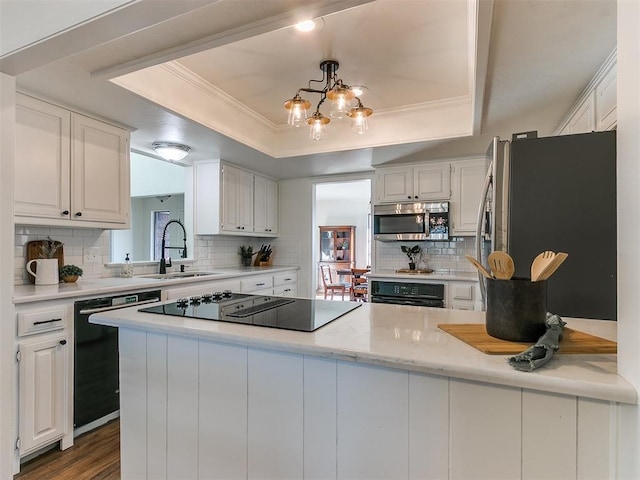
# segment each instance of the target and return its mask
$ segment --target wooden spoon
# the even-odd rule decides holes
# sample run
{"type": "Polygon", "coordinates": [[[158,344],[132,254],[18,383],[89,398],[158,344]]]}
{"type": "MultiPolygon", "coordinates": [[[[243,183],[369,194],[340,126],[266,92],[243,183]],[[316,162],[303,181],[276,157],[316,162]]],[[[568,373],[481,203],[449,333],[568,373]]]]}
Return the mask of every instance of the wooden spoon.
{"type": "Polygon", "coordinates": [[[558,252],[554,257],[552,262],[542,272],[539,277],[540,281],[548,279],[558,268],[566,259],[568,256],[568,254],[563,252],[558,252]]]}
{"type": "Polygon", "coordinates": [[[515,269],[513,260],[506,252],[498,251],[494,251],[489,255],[488,260],[489,266],[494,277],[501,280],[509,280],[513,276],[515,269]]]}
{"type": "Polygon", "coordinates": [[[551,251],[543,251],[535,257],[532,263],[531,268],[531,279],[533,282],[537,281],[542,280],[541,275],[544,271],[552,263],[555,256],[555,252],[551,251]]]}
{"type": "Polygon", "coordinates": [[[492,278],[492,276],[490,272],[477,260],[469,255],[465,255],[466,259],[473,264],[484,277],[488,278],[492,278]]]}

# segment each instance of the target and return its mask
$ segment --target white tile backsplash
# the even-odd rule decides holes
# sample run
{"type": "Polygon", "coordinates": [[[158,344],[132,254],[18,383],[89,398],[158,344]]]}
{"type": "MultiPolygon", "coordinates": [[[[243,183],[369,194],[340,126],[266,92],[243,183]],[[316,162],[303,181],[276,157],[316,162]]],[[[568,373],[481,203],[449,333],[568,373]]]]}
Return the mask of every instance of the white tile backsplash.
{"type": "Polygon", "coordinates": [[[401,245],[412,246],[418,244],[422,248],[421,255],[417,268],[429,268],[441,273],[474,272],[474,267],[466,260],[465,255],[475,256],[475,237],[455,237],[448,241],[400,242],[376,242],[376,269],[392,270],[409,268],[409,259],[401,250],[401,245]]]}
{"type": "MultiPolygon", "coordinates": [[[[43,240],[48,237],[64,243],[64,263],[80,266],[84,270],[83,278],[100,278],[120,276],[120,265],[110,265],[110,231],[97,229],[39,227],[15,225],[15,247],[14,252],[15,262],[14,281],[16,285],[29,283],[28,275],[25,268],[27,243],[33,240],[43,240]],[[96,264],[84,264],[84,252],[92,247],[99,247],[101,261],[96,264]]],[[[240,258],[238,251],[240,245],[253,246],[256,252],[262,244],[271,244],[273,252],[272,259],[274,265],[301,265],[299,239],[286,237],[274,238],[240,237],[230,236],[196,236],[194,240],[194,261],[189,264],[191,268],[202,270],[240,266],[240,258]]],[[[138,265],[134,263],[134,275],[158,272],[157,264],[138,265]]],[[[174,262],[173,269],[177,269],[178,262],[174,262]]]]}

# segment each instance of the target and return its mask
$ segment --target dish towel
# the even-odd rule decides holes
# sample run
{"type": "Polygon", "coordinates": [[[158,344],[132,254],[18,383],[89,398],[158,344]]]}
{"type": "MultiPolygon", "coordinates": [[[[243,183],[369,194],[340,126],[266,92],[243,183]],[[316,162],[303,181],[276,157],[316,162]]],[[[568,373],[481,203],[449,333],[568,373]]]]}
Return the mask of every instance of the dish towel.
{"type": "Polygon", "coordinates": [[[532,371],[546,364],[552,357],[554,353],[558,348],[563,335],[563,327],[567,324],[558,315],[547,313],[545,323],[547,328],[545,333],[539,338],[536,344],[519,354],[507,359],[510,365],[516,370],[528,372],[532,371]]]}

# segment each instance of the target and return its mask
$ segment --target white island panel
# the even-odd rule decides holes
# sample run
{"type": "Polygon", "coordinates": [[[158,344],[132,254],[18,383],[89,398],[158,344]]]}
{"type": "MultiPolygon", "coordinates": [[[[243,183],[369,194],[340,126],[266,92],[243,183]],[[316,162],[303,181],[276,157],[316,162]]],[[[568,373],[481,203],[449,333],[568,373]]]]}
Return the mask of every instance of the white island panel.
{"type": "Polygon", "coordinates": [[[249,349],[248,360],[248,395],[248,432],[248,479],[268,479],[303,478],[303,359],[301,355],[297,355],[258,349],[249,349]]]}
{"type": "Polygon", "coordinates": [[[337,361],[315,357],[305,356],[304,361],[304,478],[310,480],[326,480],[337,479],[337,454],[336,450],[337,434],[337,361]]]}
{"type": "Polygon", "coordinates": [[[477,478],[499,480],[509,480],[521,478],[521,425],[522,419],[521,390],[508,387],[501,387],[466,381],[450,380],[450,426],[451,444],[450,457],[451,469],[449,478],[453,480],[477,478]]]}
{"type": "Polygon", "coordinates": [[[209,342],[200,342],[199,355],[199,380],[200,388],[198,453],[200,478],[227,480],[247,478],[247,362],[248,348],[240,346],[209,342]]]}
{"type": "Polygon", "coordinates": [[[408,478],[408,373],[384,368],[339,362],[338,367],[338,468],[339,478],[358,479],[387,478],[408,478]]]}
{"type": "Polygon", "coordinates": [[[147,440],[149,444],[148,451],[147,466],[148,478],[166,478],[167,474],[167,402],[168,382],[167,347],[168,336],[152,333],[147,333],[146,339],[147,355],[147,363],[155,366],[147,371],[147,440]]]}

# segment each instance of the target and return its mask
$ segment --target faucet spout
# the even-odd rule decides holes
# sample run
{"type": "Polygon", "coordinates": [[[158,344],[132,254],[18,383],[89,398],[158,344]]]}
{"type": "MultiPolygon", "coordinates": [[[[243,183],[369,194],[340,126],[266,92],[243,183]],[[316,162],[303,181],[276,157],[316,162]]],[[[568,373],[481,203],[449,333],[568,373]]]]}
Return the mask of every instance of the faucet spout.
{"type": "Polygon", "coordinates": [[[174,219],[168,221],[165,226],[163,230],[161,244],[161,255],[159,269],[159,273],[162,274],[166,273],[166,267],[172,265],[170,256],[167,263],[165,256],[166,249],[181,249],[182,251],[181,258],[187,258],[187,245],[186,241],[187,239],[186,230],[184,226],[180,220],[174,219]],[[173,223],[177,223],[182,229],[183,233],[183,247],[166,247],[166,234],[168,226],[173,223]]]}

